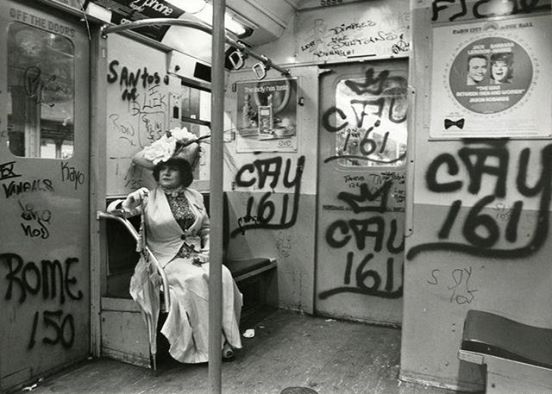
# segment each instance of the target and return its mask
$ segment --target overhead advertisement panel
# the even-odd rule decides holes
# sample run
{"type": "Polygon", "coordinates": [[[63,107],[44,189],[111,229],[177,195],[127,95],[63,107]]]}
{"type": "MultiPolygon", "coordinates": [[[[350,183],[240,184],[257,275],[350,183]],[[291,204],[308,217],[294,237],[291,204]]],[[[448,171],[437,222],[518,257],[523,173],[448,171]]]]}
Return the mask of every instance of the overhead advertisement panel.
{"type": "Polygon", "coordinates": [[[552,114],[548,110],[552,105],[550,92],[551,80],[545,69],[552,61],[552,48],[546,41],[552,32],[549,15],[538,16],[440,26],[433,28],[432,84],[430,138],[443,139],[505,137],[534,138],[552,138],[552,114]]]}
{"type": "MultiPolygon", "coordinates": [[[[164,0],[95,0],[94,3],[112,11],[112,17],[111,22],[115,24],[120,24],[144,19],[157,18],[177,18],[185,12],[164,0]]],[[[135,30],[143,35],[154,39],[158,41],[162,40],[170,26],[149,26],[141,28],[135,30]]]]}

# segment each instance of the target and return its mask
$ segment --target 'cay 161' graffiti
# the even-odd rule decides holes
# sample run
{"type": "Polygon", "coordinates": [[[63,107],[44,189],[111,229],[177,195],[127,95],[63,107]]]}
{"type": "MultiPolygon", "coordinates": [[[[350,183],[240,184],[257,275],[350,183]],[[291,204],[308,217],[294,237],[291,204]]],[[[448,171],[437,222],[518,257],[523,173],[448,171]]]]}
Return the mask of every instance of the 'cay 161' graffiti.
{"type": "MultiPolygon", "coordinates": [[[[552,145],[545,146],[540,153],[540,176],[533,186],[527,184],[530,164],[531,148],[524,148],[519,155],[517,173],[515,173],[515,181],[517,192],[527,198],[540,196],[535,228],[532,232],[532,238],[523,246],[515,245],[511,248],[494,248],[503,235],[506,243],[513,244],[518,240],[518,229],[525,200],[514,201],[503,231],[493,215],[482,213],[484,209],[491,209],[496,198],[504,198],[507,193],[506,187],[510,154],[504,141],[479,142],[482,146],[465,146],[458,151],[458,158],[449,153],[442,153],[435,158],[426,171],[425,177],[428,189],[436,193],[451,193],[460,191],[466,184],[468,193],[478,195],[483,183],[483,177],[494,177],[494,192],[483,197],[470,208],[461,225],[461,232],[467,243],[448,241],[452,228],[461,220],[459,215],[463,200],[454,200],[437,234],[439,241],[416,245],[408,251],[407,258],[412,259],[422,252],[441,250],[458,252],[481,257],[488,257],[509,259],[526,257],[538,251],[543,245],[547,237],[549,226],[549,212],[551,194],[552,168],[552,145]],[[468,180],[455,179],[460,170],[459,162],[464,165],[468,175],[468,180]],[[448,174],[446,182],[443,178],[444,173],[448,174]]],[[[465,141],[468,145],[475,142],[465,141]]]]}

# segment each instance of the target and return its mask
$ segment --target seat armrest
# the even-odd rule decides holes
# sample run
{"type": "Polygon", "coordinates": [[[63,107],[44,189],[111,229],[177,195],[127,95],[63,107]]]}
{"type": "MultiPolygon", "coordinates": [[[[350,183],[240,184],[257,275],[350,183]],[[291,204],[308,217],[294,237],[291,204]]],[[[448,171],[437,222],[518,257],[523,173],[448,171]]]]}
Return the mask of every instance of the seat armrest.
{"type": "MultiPolygon", "coordinates": [[[[170,306],[170,295],[168,289],[168,280],[165,272],[156,258],[147,245],[144,248],[143,253],[146,253],[162,280],[163,292],[163,296],[166,310],[168,310],[170,306]]],[[[112,220],[117,221],[122,224],[131,235],[137,243],[139,239],[139,235],[137,230],[127,218],[113,213],[109,213],[101,211],[97,211],[96,218],[97,216],[97,220],[112,220]]]]}

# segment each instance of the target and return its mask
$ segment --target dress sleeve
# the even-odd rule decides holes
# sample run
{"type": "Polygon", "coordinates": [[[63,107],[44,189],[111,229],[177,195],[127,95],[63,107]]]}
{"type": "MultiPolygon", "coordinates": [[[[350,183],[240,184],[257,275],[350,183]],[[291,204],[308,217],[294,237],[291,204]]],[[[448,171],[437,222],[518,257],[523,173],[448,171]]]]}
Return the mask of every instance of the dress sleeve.
{"type": "Polygon", "coordinates": [[[122,205],[123,205],[124,199],[117,199],[109,204],[106,210],[109,213],[117,214],[121,215],[125,217],[132,217],[141,214],[143,209],[142,205],[136,207],[132,209],[124,209],[122,205]]]}

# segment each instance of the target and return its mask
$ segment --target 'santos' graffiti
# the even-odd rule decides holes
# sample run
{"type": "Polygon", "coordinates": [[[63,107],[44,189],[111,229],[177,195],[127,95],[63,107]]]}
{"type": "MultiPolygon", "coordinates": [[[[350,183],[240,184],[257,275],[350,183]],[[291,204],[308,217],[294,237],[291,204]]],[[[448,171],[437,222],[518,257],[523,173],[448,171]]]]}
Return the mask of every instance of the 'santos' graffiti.
{"type": "Polygon", "coordinates": [[[535,228],[531,233],[533,237],[523,246],[517,245],[520,220],[525,201],[521,199],[514,202],[507,218],[498,222],[496,216],[482,212],[492,208],[495,200],[506,197],[510,155],[506,145],[508,141],[473,142],[465,141],[466,146],[459,149],[456,156],[451,153],[442,153],[433,160],[426,171],[425,178],[429,191],[436,193],[449,194],[463,190],[472,195],[479,195],[485,176],[486,184],[493,178],[493,193],[482,197],[469,210],[465,217],[459,215],[463,202],[460,198],[453,201],[446,216],[436,234],[439,241],[416,245],[408,251],[407,258],[412,259],[422,252],[442,250],[458,252],[476,256],[509,259],[526,257],[538,251],[543,245],[548,235],[552,172],[552,144],[544,147],[540,152],[540,174],[534,185],[527,185],[530,170],[533,175],[538,168],[533,164],[529,170],[532,152],[530,148],[521,149],[518,159],[517,172],[511,175],[515,177],[516,191],[522,196],[528,198],[539,197],[535,228]],[[449,242],[451,230],[459,225],[465,242],[449,242]],[[459,178],[460,164],[464,165],[468,178],[464,179],[459,178]],[[499,241],[511,244],[512,248],[496,248],[499,241]]]}
{"type": "MultiPolygon", "coordinates": [[[[158,72],[149,73],[147,67],[139,68],[134,72],[129,71],[125,65],[119,71],[119,66],[120,64],[118,60],[112,60],[109,65],[109,72],[107,76],[107,83],[115,83],[118,79],[120,87],[124,89],[121,97],[123,100],[134,101],[138,98],[137,87],[141,79],[143,89],[145,89],[153,85],[160,85],[161,81],[161,78],[158,72]]],[[[164,84],[168,85],[169,80],[167,75],[163,79],[164,84]]]]}

